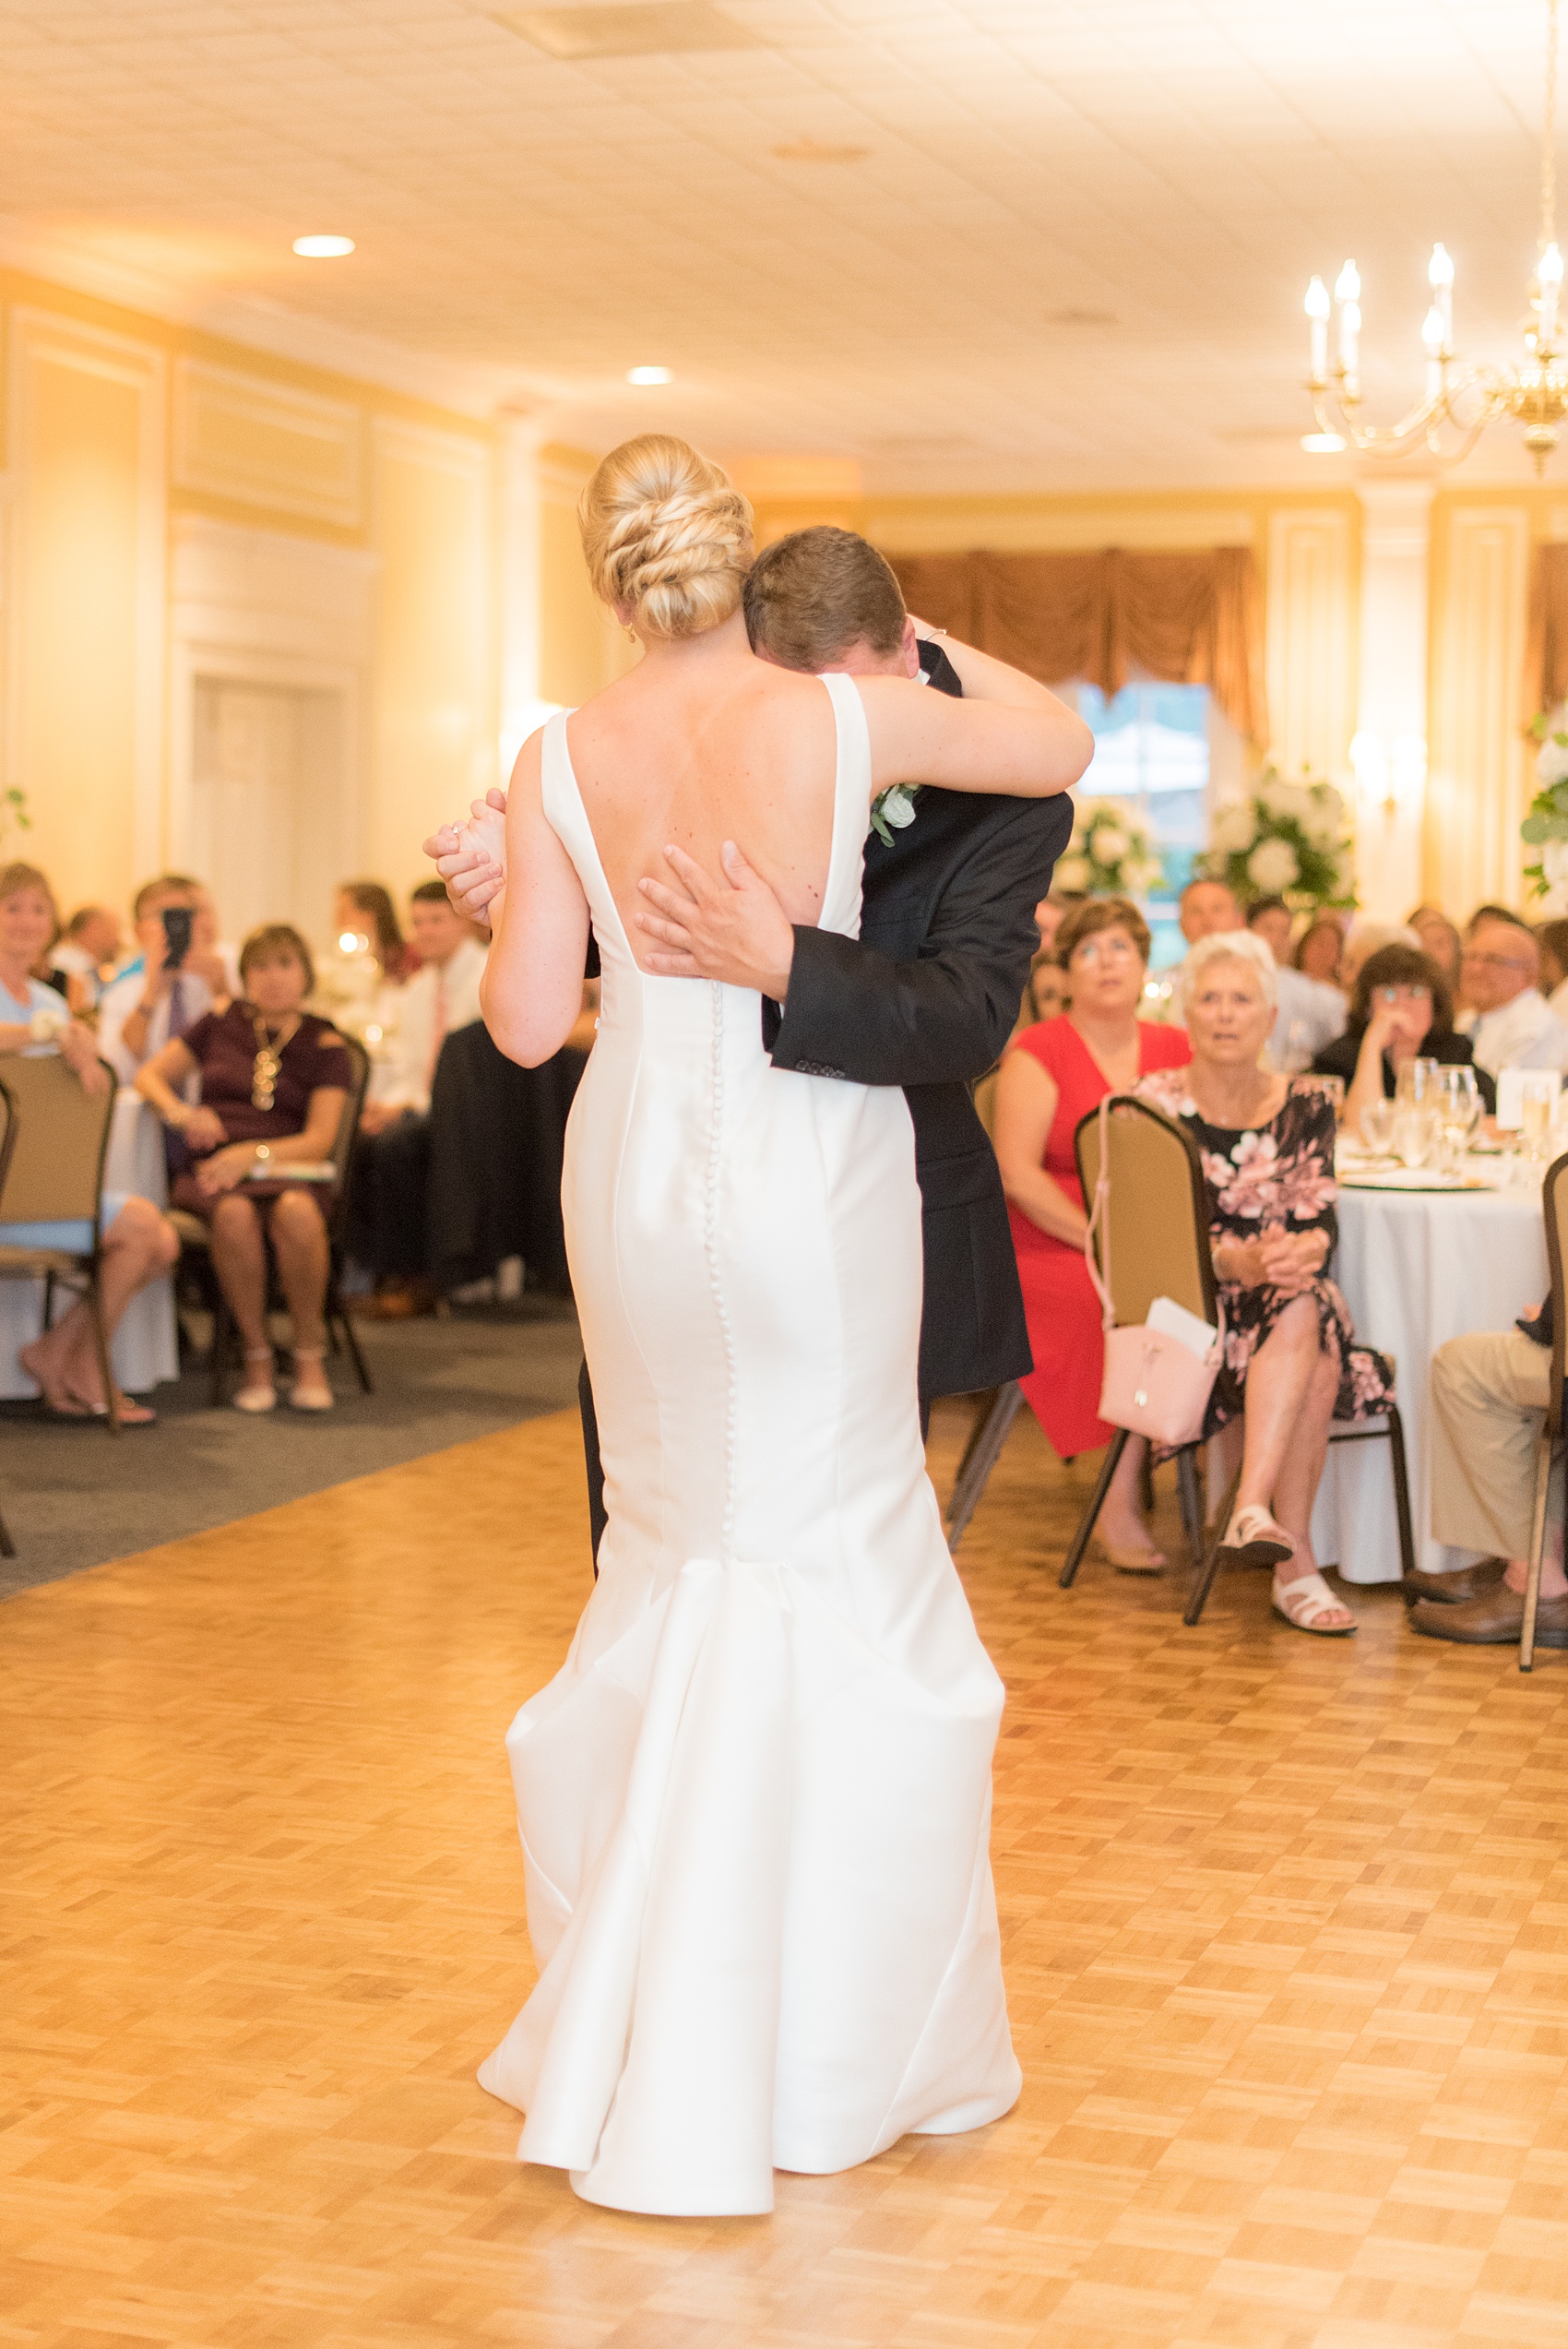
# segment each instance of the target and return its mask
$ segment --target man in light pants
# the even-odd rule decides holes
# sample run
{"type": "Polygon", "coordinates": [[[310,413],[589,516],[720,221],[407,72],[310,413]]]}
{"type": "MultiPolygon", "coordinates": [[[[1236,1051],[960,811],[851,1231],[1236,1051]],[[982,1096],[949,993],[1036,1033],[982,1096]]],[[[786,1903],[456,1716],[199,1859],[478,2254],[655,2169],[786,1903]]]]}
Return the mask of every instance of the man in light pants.
{"type": "MultiPolygon", "coordinates": [[[[1421,1595],[1411,1608],[1412,1626],[1426,1636],[1475,1644],[1515,1643],[1521,1633],[1538,1446],[1550,1400],[1551,1318],[1550,1301],[1509,1330],[1474,1332],[1449,1340],[1431,1360],[1431,1528],[1436,1541],[1491,1554],[1486,1565],[1452,1575],[1416,1577],[1421,1595]],[[1439,1586],[1453,1586],[1452,1600],[1439,1586]]],[[[1538,1645],[1568,1649],[1568,1580],[1562,1558],[1563,1489],[1561,1461],[1552,1470],[1536,1638],[1538,1645]]]]}

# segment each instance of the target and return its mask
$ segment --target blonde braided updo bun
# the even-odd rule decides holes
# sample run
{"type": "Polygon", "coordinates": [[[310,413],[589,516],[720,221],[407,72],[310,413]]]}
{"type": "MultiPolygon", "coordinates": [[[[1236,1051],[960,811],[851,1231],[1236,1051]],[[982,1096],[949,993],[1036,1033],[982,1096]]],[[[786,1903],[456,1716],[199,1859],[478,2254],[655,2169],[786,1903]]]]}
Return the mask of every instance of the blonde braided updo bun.
{"type": "Polygon", "coordinates": [[[604,603],[622,609],[638,633],[650,638],[689,638],[721,623],[737,609],[753,554],[752,510],[722,469],[674,436],[649,434],[622,444],[602,460],[581,496],[577,519],[593,591],[604,603]]]}

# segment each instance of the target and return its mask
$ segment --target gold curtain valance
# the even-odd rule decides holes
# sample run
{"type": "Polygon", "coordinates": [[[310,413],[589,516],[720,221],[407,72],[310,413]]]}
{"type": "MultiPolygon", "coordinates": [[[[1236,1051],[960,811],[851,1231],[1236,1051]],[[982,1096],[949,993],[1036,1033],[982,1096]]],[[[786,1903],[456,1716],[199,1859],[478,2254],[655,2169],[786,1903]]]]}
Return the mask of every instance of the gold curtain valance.
{"type": "Polygon", "coordinates": [[[911,612],[1051,685],[1083,679],[1111,696],[1134,676],[1206,685],[1243,739],[1260,748],[1268,739],[1262,654],[1262,607],[1256,566],[1249,547],[1223,547],[1194,553],[1133,553],[1114,548],[1089,553],[889,556],[911,612]]]}
{"type": "Polygon", "coordinates": [[[1548,543],[1538,548],[1532,575],[1526,658],[1526,692],[1530,714],[1553,708],[1568,696],[1568,543],[1548,543]]]}

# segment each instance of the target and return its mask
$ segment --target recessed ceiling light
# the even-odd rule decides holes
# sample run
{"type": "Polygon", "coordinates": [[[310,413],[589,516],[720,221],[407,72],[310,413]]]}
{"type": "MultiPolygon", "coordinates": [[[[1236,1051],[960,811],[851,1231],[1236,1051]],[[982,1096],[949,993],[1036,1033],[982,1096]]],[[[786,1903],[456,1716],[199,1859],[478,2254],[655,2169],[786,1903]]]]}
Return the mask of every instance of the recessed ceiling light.
{"type": "Polygon", "coordinates": [[[867,160],[871,150],[864,146],[826,142],[804,137],[793,141],[774,146],[772,152],[777,159],[790,161],[844,164],[867,160]]]}
{"type": "Polygon", "coordinates": [[[672,380],[672,369],[660,365],[636,365],[628,370],[626,380],[634,386],[658,386],[667,384],[672,380]]]}
{"type": "Polygon", "coordinates": [[[346,236],[334,234],[310,234],[293,240],[292,250],[297,256],[313,258],[339,257],[351,254],[356,249],[354,240],[346,236]]]}
{"type": "Polygon", "coordinates": [[[1325,455],[1341,453],[1347,447],[1347,441],[1335,432],[1319,432],[1302,435],[1300,444],[1303,451],[1313,454],[1325,455]]]}

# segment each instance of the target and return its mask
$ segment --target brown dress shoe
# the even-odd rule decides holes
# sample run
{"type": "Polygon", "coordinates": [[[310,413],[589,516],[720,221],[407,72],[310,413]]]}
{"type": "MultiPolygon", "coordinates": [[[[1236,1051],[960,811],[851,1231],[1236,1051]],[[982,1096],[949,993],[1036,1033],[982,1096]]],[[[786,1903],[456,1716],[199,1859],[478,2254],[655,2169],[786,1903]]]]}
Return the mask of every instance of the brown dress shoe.
{"type": "MultiPolygon", "coordinates": [[[[1500,1581],[1494,1588],[1467,1602],[1447,1604],[1421,1599],[1410,1608],[1411,1627],[1427,1637],[1468,1644],[1516,1644],[1521,1635],[1525,1596],[1500,1581]]],[[[1539,1599],[1537,1616],[1536,1645],[1547,1648],[1568,1649],[1568,1596],[1539,1599]]]]}
{"type": "Polygon", "coordinates": [[[1498,1556],[1454,1571],[1438,1574],[1416,1568],[1401,1580],[1401,1592],[1408,1604],[1422,1599],[1451,1604],[1468,1601],[1494,1589],[1503,1579],[1506,1561],[1498,1556]]]}

